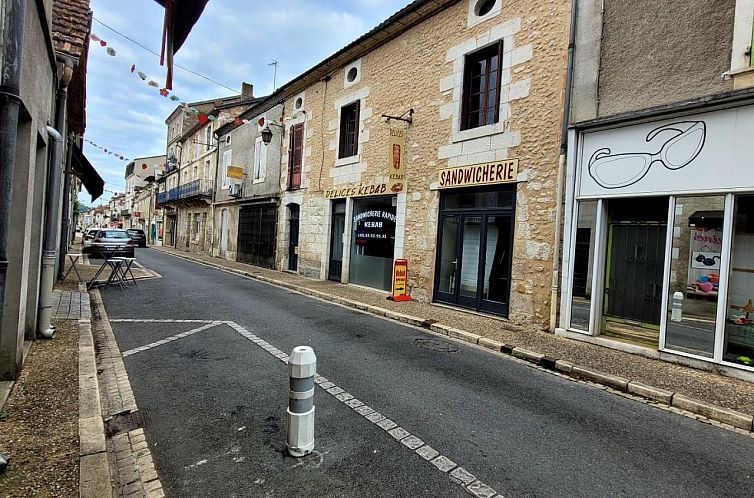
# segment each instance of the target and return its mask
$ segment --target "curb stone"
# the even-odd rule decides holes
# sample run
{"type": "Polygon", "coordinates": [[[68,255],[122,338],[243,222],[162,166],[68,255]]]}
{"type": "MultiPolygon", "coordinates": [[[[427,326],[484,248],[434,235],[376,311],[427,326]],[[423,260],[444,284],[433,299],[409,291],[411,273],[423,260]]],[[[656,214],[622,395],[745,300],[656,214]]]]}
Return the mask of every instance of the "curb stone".
{"type": "MultiPolygon", "coordinates": [[[[480,345],[487,349],[517,358],[540,366],[546,369],[557,371],[575,378],[583,379],[624,392],[629,393],[692,413],[754,433],[754,416],[741,412],[691,398],[659,388],[589,368],[575,365],[565,360],[549,357],[543,354],[499,342],[436,322],[431,324],[429,328],[432,332],[465,342],[480,345]]],[[[291,289],[304,294],[394,320],[412,324],[426,329],[423,319],[362,303],[260,275],[228,267],[159,248],[155,249],[169,255],[281,287],[291,289]]]]}

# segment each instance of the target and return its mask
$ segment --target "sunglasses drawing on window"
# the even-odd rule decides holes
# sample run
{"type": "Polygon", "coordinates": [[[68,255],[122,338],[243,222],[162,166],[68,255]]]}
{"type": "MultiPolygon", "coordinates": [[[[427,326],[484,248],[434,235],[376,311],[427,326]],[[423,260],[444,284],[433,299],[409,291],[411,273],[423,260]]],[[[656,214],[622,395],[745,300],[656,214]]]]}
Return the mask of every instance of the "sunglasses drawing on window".
{"type": "Polygon", "coordinates": [[[699,154],[704,146],[706,135],[706,124],[702,121],[680,121],[656,128],[647,134],[646,141],[650,142],[662,133],[671,132],[675,134],[664,142],[657,153],[635,152],[631,153],[611,154],[611,149],[607,148],[598,149],[591,157],[588,164],[588,170],[591,177],[601,186],[608,189],[620,188],[632,185],[641,180],[649,171],[651,166],[656,162],[671,170],[678,170],[690,164],[699,154]]]}

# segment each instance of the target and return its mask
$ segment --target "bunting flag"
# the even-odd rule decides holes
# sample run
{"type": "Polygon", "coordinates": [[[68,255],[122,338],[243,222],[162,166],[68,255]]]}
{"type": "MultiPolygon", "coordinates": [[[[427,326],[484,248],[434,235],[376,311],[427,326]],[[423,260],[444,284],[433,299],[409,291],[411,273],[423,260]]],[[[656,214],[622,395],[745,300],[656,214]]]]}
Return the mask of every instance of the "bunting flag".
{"type": "Polygon", "coordinates": [[[119,153],[114,152],[103,146],[97,144],[87,139],[82,139],[87,143],[98,149],[102,152],[108,155],[114,156],[116,158],[120,160],[126,161],[130,161],[130,159],[124,155],[119,153]]]}
{"type": "MultiPolygon", "coordinates": [[[[177,101],[181,99],[177,96],[171,94],[170,89],[166,87],[160,88],[160,85],[155,80],[151,79],[142,71],[137,68],[136,64],[132,64],[130,67],[130,72],[137,75],[142,81],[146,81],[149,86],[155,88],[159,89],[159,92],[162,97],[169,97],[173,101],[177,101]]],[[[117,54],[116,50],[112,47],[108,47],[107,42],[99,37],[95,34],[90,34],[89,38],[93,41],[98,42],[105,50],[108,55],[115,57],[117,54]]]]}

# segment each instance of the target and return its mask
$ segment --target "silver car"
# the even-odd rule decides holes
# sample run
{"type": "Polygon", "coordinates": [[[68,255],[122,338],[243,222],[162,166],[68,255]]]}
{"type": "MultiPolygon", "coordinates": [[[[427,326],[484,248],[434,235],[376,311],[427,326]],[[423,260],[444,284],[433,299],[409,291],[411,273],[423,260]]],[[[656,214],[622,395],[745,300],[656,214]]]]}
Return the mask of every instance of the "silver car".
{"type": "Polygon", "coordinates": [[[134,257],[134,249],[135,243],[125,230],[121,229],[98,229],[91,243],[90,251],[93,255],[109,257],[115,256],[134,257]]]}
{"type": "Polygon", "coordinates": [[[92,228],[85,230],[83,235],[82,248],[82,252],[85,254],[91,252],[91,245],[94,238],[99,229],[95,228],[92,228]]]}

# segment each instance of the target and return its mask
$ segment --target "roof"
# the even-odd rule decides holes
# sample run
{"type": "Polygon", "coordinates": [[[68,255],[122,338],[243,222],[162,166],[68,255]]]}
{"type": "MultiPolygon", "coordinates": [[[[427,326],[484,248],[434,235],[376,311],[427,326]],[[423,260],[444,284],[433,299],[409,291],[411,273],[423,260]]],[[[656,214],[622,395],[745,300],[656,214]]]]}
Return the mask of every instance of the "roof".
{"type": "Polygon", "coordinates": [[[82,54],[86,52],[86,46],[89,35],[91,20],[91,12],[89,8],[89,0],[53,0],[53,39],[56,52],[79,60],[82,54]]]}

